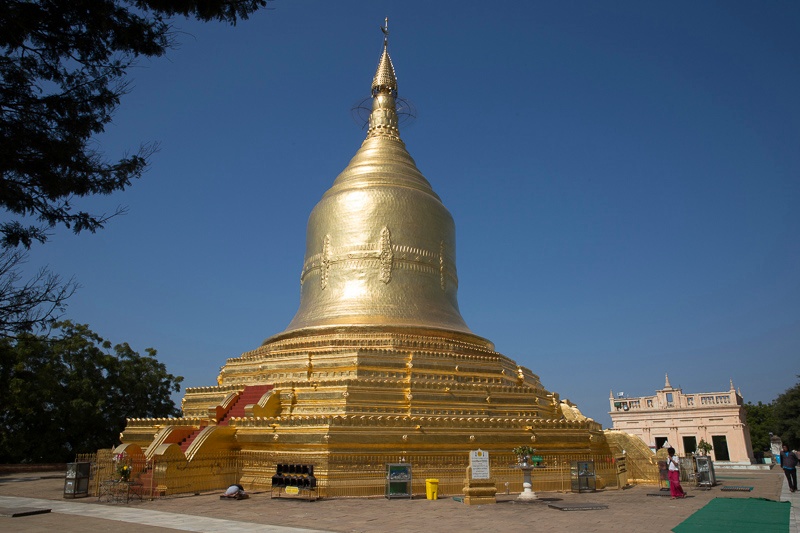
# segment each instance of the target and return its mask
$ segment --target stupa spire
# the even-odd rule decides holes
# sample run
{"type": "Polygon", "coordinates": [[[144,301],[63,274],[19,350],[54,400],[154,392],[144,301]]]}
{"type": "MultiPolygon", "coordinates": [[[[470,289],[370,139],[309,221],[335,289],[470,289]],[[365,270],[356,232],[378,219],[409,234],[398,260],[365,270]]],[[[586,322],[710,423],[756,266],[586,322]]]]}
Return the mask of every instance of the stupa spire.
{"type": "Polygon", "coordinates": [[[383,51],[372,84],[372,96],[376,96],[382,92],[386,92],[395,97],[397,96],[397,80],[394,68],[390,57],[388,53],[388,38],[389,34],[388,25],[388,16],[385,20],[385,25],[381,27],[384,37],[383,51]]]}
{"type": "Polygon", "coordinates": [[[396,100],[398,91],[396,74],[390,57],[388,53],[388,16],[385,20],[385,25],[381,27],[384,37],[383,51],[371,86],[371,92],[373,99],[372,111],[369,118],[369,126],[367,138],[375,136],[399,139],[398,118],[396,108],[396,100]]]}

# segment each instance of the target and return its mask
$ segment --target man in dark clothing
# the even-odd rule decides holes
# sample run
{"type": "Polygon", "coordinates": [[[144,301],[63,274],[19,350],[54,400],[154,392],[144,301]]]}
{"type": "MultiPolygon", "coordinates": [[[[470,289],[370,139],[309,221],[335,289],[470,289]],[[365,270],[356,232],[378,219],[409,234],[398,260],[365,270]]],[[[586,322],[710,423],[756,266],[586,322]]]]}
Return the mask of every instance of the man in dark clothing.
{"type": "Polygon", "coordinates": [[[790,451],[788,445],[784,444],[780,455],[782,468],[787,479],[790,491],[794,493],[797,489],[797,470],[796,468],[799,461],[794,451],[790,451]]]}

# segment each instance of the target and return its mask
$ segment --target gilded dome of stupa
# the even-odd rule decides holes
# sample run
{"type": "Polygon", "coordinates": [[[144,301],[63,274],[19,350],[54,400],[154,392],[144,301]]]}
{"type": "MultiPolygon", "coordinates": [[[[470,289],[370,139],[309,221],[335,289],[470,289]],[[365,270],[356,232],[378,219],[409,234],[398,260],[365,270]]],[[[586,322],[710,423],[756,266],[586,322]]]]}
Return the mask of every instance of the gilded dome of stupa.
{"type": "Polygon", "coordinates": [[[419,327],[467,334],[471,333],[460,313],[457,301],[458,279],[456,269],[455,224],[451,215],[418,168],[400,138],[396,105],[397,81],[385,38],[383,50],[372,84],[372,109],[366,138],[353,158],[313,210],[308,221],[305,258],[301,275],[301,298],[299,310],[282,335],[307,329],[334,326],[380,326],[419,327]]]}

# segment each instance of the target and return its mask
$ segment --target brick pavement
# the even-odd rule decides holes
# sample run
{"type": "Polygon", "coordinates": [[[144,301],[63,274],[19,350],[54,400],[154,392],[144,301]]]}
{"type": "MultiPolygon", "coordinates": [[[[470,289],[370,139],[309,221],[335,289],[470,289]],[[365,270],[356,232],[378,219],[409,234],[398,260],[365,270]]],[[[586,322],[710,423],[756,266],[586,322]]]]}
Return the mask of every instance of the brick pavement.
{"type": "Polygon", "coordinates": [[[779,500],[785,476],[777,469],[769,471],[718,470],[717,474],[722,484],[709,490],[687,487],[689,497],[683,500],[672,500],[668,497],[648,495],[658,493],[657,487],[640,485],[623,490],[606,490],[593,493],[538,493],[539,501],[521,504],[514,500],[516,495],[498,495],[498,505],[466,506],[450,498],[429,501],[420,496],[412,500],[360,499],[322,499],[315,502],[291,499],[270,499],[269,493],[254,493],[249,500],[225,501],[218,498],[220,491],[125,504],[99,503],[96,498],[63,500],[63,475],[45,474],[20,474],[0,476],[0,507],[49,505],[54,511],[48,514],[12,518],[0,515],[0,531],[64,533],[109,530],[146,533],[164,531],[262,531],[274,533],[287,533],[298,528],[342,533],[359,532],[375,533],[409,531],[442,532],[477,532],[501,530],[607,532],[624,530],[630,532],[667,532],[715,497],[738,498],[760,497],[779,500]],[[555,501],[568,504],[591,503],[607,505],[608,509],[587,511],[559,511],[546,505],[555,501]],[[721,485],[754,486],[753,492],[721,492],[721,485]]]}

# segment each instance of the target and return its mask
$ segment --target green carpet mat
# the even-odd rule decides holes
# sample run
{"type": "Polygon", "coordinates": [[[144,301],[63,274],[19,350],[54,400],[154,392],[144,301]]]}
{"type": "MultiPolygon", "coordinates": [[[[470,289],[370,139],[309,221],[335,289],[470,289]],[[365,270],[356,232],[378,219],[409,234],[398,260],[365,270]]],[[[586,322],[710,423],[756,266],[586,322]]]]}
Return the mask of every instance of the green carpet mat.
{"type": "Polygon", "coordinates": [[[787,502],[781,502],[760,498],[715,498],[676,527],[672,531],[676,533],[692,533],[696,532],[711,533],[750,533],[754,532],[765,533],[788,533],[791,503],[787,502]]]}

